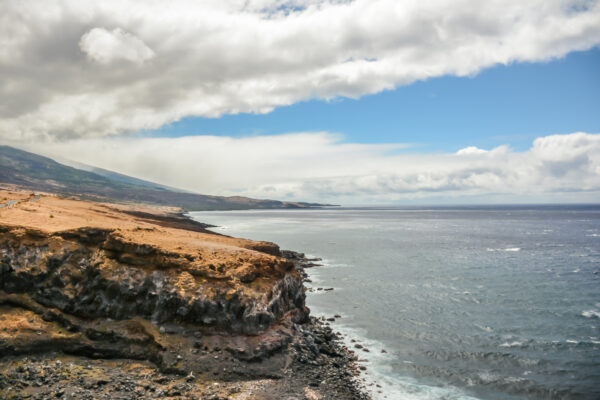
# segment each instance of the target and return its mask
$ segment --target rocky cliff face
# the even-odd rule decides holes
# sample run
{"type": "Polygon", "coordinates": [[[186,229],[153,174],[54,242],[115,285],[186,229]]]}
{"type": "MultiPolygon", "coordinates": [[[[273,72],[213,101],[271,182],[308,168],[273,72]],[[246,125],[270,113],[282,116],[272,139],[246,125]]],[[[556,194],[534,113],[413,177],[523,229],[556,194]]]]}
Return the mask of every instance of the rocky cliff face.
{"type": "Polygon", "coordinates": [[[284,258],[275,244],[237,239],[215,234],[169,210],[144,209],[0,191],[0,243],[0,398],[41,398],[70,396],[74,398],[236,398],[248,398],[245,393],[259,393],[257,398],[276,399],[299,395],[309,398],[352,399],[365,397],[350,382],[353,356],[339,348],[337,335],[308,317],[300,263],[296,260],[284,258]],[[334,394],[325,397],[315,388],[319,385],[334,394]],[[120,360],[116,366],[110,359],[120,360]],[[327,384],[319,383],[327,376],[327,384]]]}
{"type": "Polygon", "coordinates": [[[42,346],[33,344],[39,339],[48,346],[55,339],[59,344],[65,341],[100,351],[104,342],[144,345],[153,341],[156,348],[164,348],[153,334],[184,333],[192,337],[219,336],[221,341],[231,342],[231,352],[241,358],[259,358],[285,343],[287,334],[273,334],[273,330],[290,322],[301,322],[307,319],[308,311],[304,305],[305,296],[301,276],[290,261],[278,256],[279,250],[276,245],[235,239],[213,234],[157,225],[156,219],[140,218],[136,214],[105,206],[50,197],[43,199],[27,197],[20,199],[2,212],[0,222],[0,305],[20,308],[41,318],[39,334],[34,335],[29,351],[23,346],[25,335],[20,334],[0,339],[0,350],[16,352],[20,348],[27,352],[42,346]]]}
{"type": "Polygon", "coordinates": [[[258,257],[240,252],[234,264],[217,264],[203,261],[199,254],[173,253],[154,246],[128,241],[117,232],[104,229],[86,228],[50,233],[16,227],[0,227],[0,289],[7,293],[21,294],[40,304],[80,318],[109,318],[117,321],[139,316],[156,324],[172,323],[187,323],[197,325],[200,330],[209,328],[236,333],[259,334],[290,312],[301,318],[304,305],[304,294],[300,277],[289,262],[273,256],[258,257]]]}

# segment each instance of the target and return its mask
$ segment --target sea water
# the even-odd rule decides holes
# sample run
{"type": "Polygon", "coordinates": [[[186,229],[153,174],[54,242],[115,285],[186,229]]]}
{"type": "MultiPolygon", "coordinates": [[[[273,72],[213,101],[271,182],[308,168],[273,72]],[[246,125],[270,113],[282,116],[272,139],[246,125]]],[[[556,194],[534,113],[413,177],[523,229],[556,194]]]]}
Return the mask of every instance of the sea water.
{"type": "Polygon", "coordinates": [[[592,206],[376,208],[207,212],[192,213],[194,219],[219,226],[214,231],[233,236],[274,242],[284,248],[323,258],[323,266],[308,270],[314,291],[308,293],[307,302],[313,314],[329,317],[340,314],[333,327],[347,335],[346,341],[357,340],[370,351],[355,350],[368,368],[367,375],[375,398],[400,399],[551,399],[600,399],[600,207],[592,206]],[[317,288],[334,288],[328,292],[317,288]]]}

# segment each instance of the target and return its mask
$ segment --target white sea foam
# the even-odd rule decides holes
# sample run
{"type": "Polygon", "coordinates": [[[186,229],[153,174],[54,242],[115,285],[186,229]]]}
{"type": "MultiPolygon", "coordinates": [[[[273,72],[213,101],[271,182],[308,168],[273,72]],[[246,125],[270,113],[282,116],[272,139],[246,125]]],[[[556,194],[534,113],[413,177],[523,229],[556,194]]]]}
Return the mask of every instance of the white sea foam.
{"type": "Polygon", "coordinates": [[[484,331],[489,332],[493,332],[493,328],[492,328],[488,326],[483,326],[478,324],[474,324],[474,326],[484,331]]]}
{"type": "Polygon", "coordinates": [[[522,249],[521,248],[515,247],[511,248],[486,248],[486,251],[491,252],[497,252],[501,251],[508,252],[518,252],[522,249]]]}
{"type": "Polygon", "coordinates": [[[375,388],[371,389],[372,398],[376,400],[476,400],[477,398],[462,393],[459,389],[452,387],[437,387],[420,384],[415,380],[407,377],[399,378],[395,378],[388,376],[381,376],[377,382],[382,388],[375,388]]]}
{"type": "Polygon", "coordinates": [[[524,343],[525,342],[514,341],[512,342],[506,342],[499,345],[501,347],[509,348],[514,347],[521,347],[524,343]]]}
{"type": "Polygon", "coordinates": [[[600,318],[600,311],[596,310],[585,310],[587,311],[583,311],[581,315],[587,318],[600,318]]]}
{"type": "MultiPolygon", "coordinates": [[[[477,398],[468,396],[455,387],[438,387],[425,385],[410,377],[403,377],[395,376],[391,369],[390,360],[394,359],[393,350],[387,349],[383,343],[367,338],[365,332],[352,326],[347,325],[341,320],[337,320],[331,325],[343,334],[344,345],[352,349],[356,343],[359,343],[371,351],[356,353],[367,362],[360,363],[368,368],[363,376],[365,385],[374,400],[477,400],[477,398]],[[353,338],[356,342],[352,342],[353,338]]],[[[414,364],[412,360],[403,360],[403,364],[414,364]]]]}
{"type": "Polygon", "coordinates": [[[492,373],[488,371],[482,371],[477,374],[478,376],[483,382],[488,383],[493,382],[498,380],[499,378],[497,375],[492,373]]]}

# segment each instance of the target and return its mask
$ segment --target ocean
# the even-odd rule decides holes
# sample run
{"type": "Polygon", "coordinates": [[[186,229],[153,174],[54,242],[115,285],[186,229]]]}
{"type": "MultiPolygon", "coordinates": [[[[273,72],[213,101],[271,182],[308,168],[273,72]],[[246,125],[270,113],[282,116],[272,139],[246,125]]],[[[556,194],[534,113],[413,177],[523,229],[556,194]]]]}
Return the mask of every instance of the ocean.
{"type": "Polygon", "coordinates": [[[310,256],[323,258],[322,266],[307,270],[312,281],[306,302],[315,316],[342,315],[331,325],[345,335],[349,346],[359,343],[370,351],[355,349],[367,369],[366,378],[375,399],[600,399],[600,206],[475,206],[464,207],[349,208],[298,210],[266,210],[190,213],[196,220],[216,225],[215,231],[232,236],[276,242],[281,248],[303,252],[310,256]]]}

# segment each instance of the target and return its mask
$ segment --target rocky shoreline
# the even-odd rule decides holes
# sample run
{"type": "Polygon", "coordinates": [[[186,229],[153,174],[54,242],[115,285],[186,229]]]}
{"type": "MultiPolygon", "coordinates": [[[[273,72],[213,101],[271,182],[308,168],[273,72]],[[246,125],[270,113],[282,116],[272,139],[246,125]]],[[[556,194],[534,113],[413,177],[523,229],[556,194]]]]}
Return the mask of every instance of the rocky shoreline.
{"type": "MultiPolygon", "coordinates": [[[[355,378],[359,373],[355,363],[356,357],[340,343],[338,335],[318,320],[312,319],[296,331],[289,347],[280,353],[286,358],[286,365],[277,371],[261,373],[254,369],[260,369],[260,363],[256,365],[236,359],[222,349],[214,348],[203,351],[215,361],[202,372],[196,373],[178,370],[164,371],[153,363],[143,360],[95,358],[54,352],[25,356],[5,356],[0,359],[0,398],[7,399],[158,399],[209,399],[214,400],[237,399],[370,399],[364,390],[359,386],[355,378]]],[[[268,358],[261,363],[270,363],[268,358]]]]}
{"type": "Polygon", "coordinates": [[[356,378],[360,372],[355,354],[343,345],[341,338],[327,323],[310,316],[305,304],[305,269],[314,265],[299,253],[280,251],[275,244],[231,238],[206,231],[204,225],[188,221],[177,213],[127,209],[48,196],[34,197],[8,193],[17,200],[0,214],[0,398],[13,399],[163,399],[369,399],[356,378]]]}

